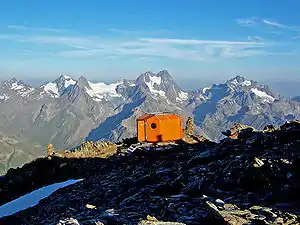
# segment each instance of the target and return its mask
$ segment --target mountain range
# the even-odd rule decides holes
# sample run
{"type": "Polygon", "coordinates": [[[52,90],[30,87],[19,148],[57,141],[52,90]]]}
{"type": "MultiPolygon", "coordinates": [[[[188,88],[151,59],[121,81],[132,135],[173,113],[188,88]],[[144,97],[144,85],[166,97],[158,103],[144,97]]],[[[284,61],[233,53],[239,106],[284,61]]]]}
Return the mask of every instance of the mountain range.
{"type": "Polygon", "coordinates": [[[257,129],[261,129],[268,124],[280,125],[288,120],[297,119],[300,115],[300,103],[291,99],[287,99],[275,93],[267,86],[241,76],[237,76],[221,84],[215,84],[193,91],[184,91],[176,83],[168,71],[164,70],[156,74],[148,71],[138,76],[136,80],[118,80],[111,84],[90,82],[84,76],[76,80],[68,76],[62,75],[54,81],[45,83],[36,89],[15,78],[0,83],[0,129],[1,133],[0,148],[7,149],[0,152],[0,168],[5,169],[21,165],[25,162],[44,153],[47,144],[52,143],[55,149],[68,149],[76,147],[85,141],[95,141],[104,139],[116,142],[136,135],[135,125],[135,118],[143,113],[160,112],[165,111],[179,114],[183,116],[185,122],[189,115],[194,117],[195,129],[197,133],[213,141],[218,141],[222,139],[222,131],[226,130],[237,122],[252,126],[257,129]],[[13,144],[2,141],[10,138],[14,140],[13,144]],[[17,153],[14,146],[18,144],[17,153]],[[30,157],[23,157],[30,153],[30,157]]]}

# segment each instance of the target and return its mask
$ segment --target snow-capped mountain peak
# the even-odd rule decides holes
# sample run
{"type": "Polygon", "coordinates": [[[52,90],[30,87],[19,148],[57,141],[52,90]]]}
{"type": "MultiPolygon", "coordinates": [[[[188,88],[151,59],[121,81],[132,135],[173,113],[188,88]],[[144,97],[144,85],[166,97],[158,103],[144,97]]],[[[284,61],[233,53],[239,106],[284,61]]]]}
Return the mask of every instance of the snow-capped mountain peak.
{"type": "Polygon", "coordinates": [[[65,89],[69,87],[71,85],[75,85],[77,81],[68,76],[64,75],[61,75],[57,80],[56,78],[55,82],[57,85],[59,93],[63,92],[64,90],[65,89]]]}
{"type": "Polygon", "coordinates": [[[1,92],[4,92],[2,93],[0,98],[3,100],[7,100],[10,96],[11,95],[10,92],[13,92],[22,97],[25,97],[34,90],[34,88],[26,84],[22,81],[15,78],[12,78],[8,80],[3,82],[0,86],[1,92]]]}
{"type": "Polygon", "coordinates": [[[249,80],[241,76],[237,76],[232,79],[226,82],[227,87],[228,86],[232,93],[236,92],[240,92],[253,93],[260,99],[262,100],[262,103],[267,103],[274,102],[276,98],[270,89],[267,85],[263,85],[257,82],[258,81],[249,80]]]}
{"type": "Polygon", "coordinates": [[[240,87],[247,86],[251,86],[253,81],[249,80],[248,80],[245,78],[239,75],[235,77],[234,78],[229,80],[227,83],[228,85],[235,86],[242,86],[240,87]]]}
{"type": "Polygon", "coordinates": [[[41,86],[40,89],[42,89],[41,93],[40,91],[40,96],[48,96],[54,98],[59,98],[62,93],[64,93],[65,90],[71,86],[76,84],[77,81],[68,76],[64,75],[61,75],[60,77],[55,80],[51,82],[49,82],[41,86]]]}
{"type": "MultiPolygon", "coordinates": [[[[117,92],[117,87],[124,84],[124,80],[119,80],[113,83],[109,84],[102,82],[94,82],[88,81],[85,77],[81,76],[77,81],[70,77],[65,75],[62,75],[54,81],[45,84],[41,86],[42,92],[40,93],[41,97],[46,95],[53,98],[59,98],[63,94],[70,91],[74,92],[80,90],[87,93],[94,101],[101,101],[103,100],[108,101],[112,98],[118,98],[123,96],[117,92]],[[75,90],[73,90],[72,86],[76,86],[75,90]]],[[[133,86],[130,82],[130,86],[133,86]]]]}
{"type": "Polygon", "coordinates": [[[5,88],[11,88],[12,87],[14,83],[18,82],[18,80],[17,79],[13,77],[13,78],[10,79],[5,81],[1,84],[1,87],[3,88],[7,87],[5,88]]]}
{"type": "Polygon", "coordinates": [[[151,97],[155,99],[160,98],[165,99],[169,104],[173,103],[177,104],[181,104],[185,102],[189,97],[189,94],[180,89],[178,85],[175,82],[170,74],[165,70],[163,70],[155,74],[152,72],[147,72],[142,74],[138,77],[135,84],[141,86],[143,91],[145,91],[150,94],[151,97]]]}
{"type": "Polygon", "coordinates": [[[15,90],[17,93],[23,97],[27,96],[27,95],[33,91],[34,91],[34,88],[30,87],[30,86],[25,84],[21,81],[16,81],[18,82],[12,83],[11,90],[15,90]]]}

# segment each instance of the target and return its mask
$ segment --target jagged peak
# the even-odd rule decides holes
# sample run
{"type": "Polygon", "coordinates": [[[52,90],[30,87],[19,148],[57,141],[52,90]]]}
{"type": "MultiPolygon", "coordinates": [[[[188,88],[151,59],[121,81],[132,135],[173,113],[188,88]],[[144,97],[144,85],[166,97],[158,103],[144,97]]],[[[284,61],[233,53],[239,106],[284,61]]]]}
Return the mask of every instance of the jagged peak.
{"type": "Polygon", "coordinates": [[[14,83],[18,83],[21,81],[15,78],[16,77],[12,77],[4,81],[3,82],[2,84],[9,87],[14,83]]]}
{"type": "Polygon", "coordinates": [[[141,74],[136,80],[137,83],[146,82],[151,82],[155,83],[159,85],[162,83],[171,82],[173,83],[174,81],[170,73],[166,70],[162,70],[157,73],[151,72],[153,71],[148,71],[144,73],[141,74]]]}
{"type": "Polygon", "coordinates": [[[18,81],[15,77],[11,77],[11,78],[6,81],[11,83],[12,82],[17,82],[18,81]]]}
{"type": "Polygon", "coordinates": [[[67,80],[75,80],[71,77],[63,74],[61,75],[56,79],[59,80],[64,80],[62,81],[67,80]]]}
{"type": "Polygon", "coordinates": [[[77,81],[68,76],[64,75],[62,75],[54,81],[58,86],[60,92],[62,92],[71,85],[75,85],[77,81]]]}
{"type": "Polygon", "coordinates": [[[238,74],[239,75],[237,75],[231,79],[226,82],[226,84],[233,85],[246,86],[250,86],[254,83],[256,83],[255,81],[248,79],[238,74]]]}
{"type": "Polygon", "coordinates": [[[137,79],[142,78],[140,77],[145,78],[149,79],[147,78],[151,77],[159,77],[163,78],[165,77],[173,79],[172,78],[172,77],[168,71],[166,70],[162,70],[157,73],[155,73],[151,71],[147,71],[141,74],[137,79]]]}
{"type": "Polygon", "coordinates": [[[230,87],[234,89],[239,88],[245,89],[246,90],[259,89],[259,90],[268,92],[270,95],[271,91],[270,88],[267,86],[269,85],[261,84],[257,81],[250,79],[248,79],[240,75],[238,75],[234,77],[226,82],[225,84],[230,87]]]}
{"type": "Polygon", "coordinates": [[[138,76],[136,80],[137,82],[141,82],[151,79],[149,78],[157,75],[151,71],[146,71],[148,72],[145,72],[138,76]]]}
{"type": "Polygon", "coordinates": [[[30,85],[26,84],[21,80],[16,79],[18,78],[13,77],[7,80],[2,83],[3,86],[11,89],[15,89],[17,90],[27,88],[31,88],[32,90],[32,87],[30,85]]]}
{"type": "Polygon", "coordinates": [[[72,79],[72,77],[66,75],[60,75],[65,78],[63,79],[72,79]]]}
{"type": "Polygon", "coordinates": [[[274,94],[271,90],[268,85],[261,84],[255,80],[251,80],[239,75],[237,75],[237,76],[233,78],[226,82],[226,84],[231,90],[232,91],[239,91],[251,93],[252,95],[257,97],[260,98],[263,103],[270,103],[275,101],[278,97],[278,96],[274,94]]]}
{"type": "Polygon", "coordinates": [[[90,88],[89,82],[85,77],[81,76],[80,76],[76,83],[77,86],[81,87],[85,87],[90,88]]]}
{"type": "Polygon", "coordinates": [[[162,70],[155,75],[160,76],[164,76],[171,77],[170,73],[166,70],[162,70]]]}
{"type": "Polygon", "coordinates": [[[149,70],[150,71],[147,71],[141,74],[144,75],[151,75],[149,76],[155,75],[155,73],[149,70]]]}

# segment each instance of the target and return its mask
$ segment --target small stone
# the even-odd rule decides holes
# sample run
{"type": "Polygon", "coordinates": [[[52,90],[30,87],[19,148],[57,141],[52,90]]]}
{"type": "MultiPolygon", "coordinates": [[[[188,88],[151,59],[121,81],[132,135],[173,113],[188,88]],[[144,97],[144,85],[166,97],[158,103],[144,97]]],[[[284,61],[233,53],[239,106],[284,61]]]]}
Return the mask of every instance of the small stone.
{"type": "Polygon", "coordinates": [[[274,222],[279,224],[283,224],[284,222],[283,218],[279,217],[277,217],[274,222]]]}
{"type": "Polygon", "coordinates": [[[147,220],[150,221],[158,221],[156,218],[149,215],[147,215],[147,220]]]}
{"type": "Polygon", "coordinates": [[[203,200],[204,199],[208,198],[208,196],[204,195],[202,195],[203,200]]]}
{"type": "Polygon", "coordinates": [[[86,204],[86,208],[91,209],[96,209],[96,206],[90,204],[86,204]]]}
{"type": "Polygon", "coordinates": [[[78,221],[77,220],[73,218],[68,218],[70,219],[61,219],[57,225],[80,225],[78,221]]]}
{"type": "Polygon", "coordinates": [[[145,220],[141,221],[137,224],[140,225],[186,225],[185,223],[173,222],[169,222],[153,221],[143,221],[145,220]]]}
{"type": "Polygon", "coordinates": [[[215,203],[218,205],[224,205],[226,203],[220,199],[216,199],[215,203]]]}
{"type": "Polygon", "coordinates": [[[256,211],[261,210],[262,207],[258,206],[253,206],[248,209],[256,211]]]}
{"type": "Polygon", "coordinates": [[[63,168],[67,166],[67,163],[62,163],[61,165],[60,163],[60,168],[63,168]]]}
{"type": "Polygon", "coordinates": [[[94,225],[106,225],[102,222],[98,221],[94,223],[96,224],[94,225]]]}
{"type": "Polygon", "coordinates": [[[264,162],[256,157],[254,159],[255,163],[252,165],[257,168],[258,168],[263,166],[264,164],[264,162]]]}
{"type": "Polygon", "coordinates": [[[223,206],[225,210],[234,210],[238,209],[235,205],[231,204],[224,204],[223,206]]]}

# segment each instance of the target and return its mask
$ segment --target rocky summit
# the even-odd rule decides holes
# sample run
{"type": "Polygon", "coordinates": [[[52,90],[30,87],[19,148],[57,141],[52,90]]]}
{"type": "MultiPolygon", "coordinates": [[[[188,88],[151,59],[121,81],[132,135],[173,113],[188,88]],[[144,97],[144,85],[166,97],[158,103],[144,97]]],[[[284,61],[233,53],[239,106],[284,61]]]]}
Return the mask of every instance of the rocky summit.
{"type": "Polygon", "coordinates": [[[17,169],[11,169],[0,179],[0,204],[3,204],[36,189],[49,184],[70,179],[82,179],[82,181],[58,190],[48,197],[40,201],[38,205],[12,215],[0,219],[0,224],[98,224],[158,224],[165,225],[197,224],[300,224],[300,201],[298,197],[300,189],[300,121],[294,120],[279,126],[266,126],[264,130],[256,130],[250,127],[235,125],[235,128],[223,132],[226,136],[218,144],[204,139],[200,139],[192,144],[183,142],[172,148],[164,151],[136,151],[129,155],[120,152],[111,155],[106,158],[90,157],[59,157],[54,155],[40,158],[17,169]]]}

